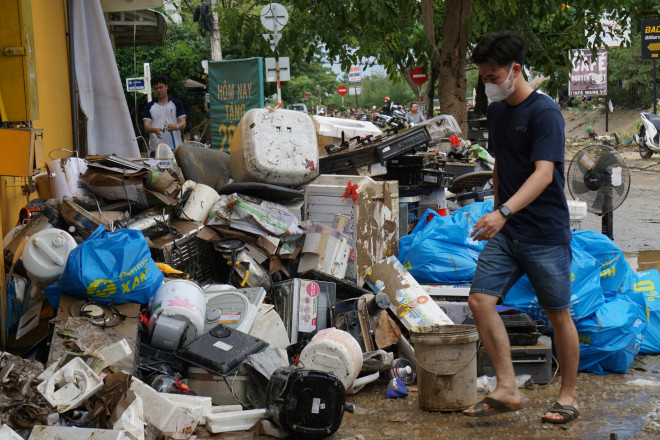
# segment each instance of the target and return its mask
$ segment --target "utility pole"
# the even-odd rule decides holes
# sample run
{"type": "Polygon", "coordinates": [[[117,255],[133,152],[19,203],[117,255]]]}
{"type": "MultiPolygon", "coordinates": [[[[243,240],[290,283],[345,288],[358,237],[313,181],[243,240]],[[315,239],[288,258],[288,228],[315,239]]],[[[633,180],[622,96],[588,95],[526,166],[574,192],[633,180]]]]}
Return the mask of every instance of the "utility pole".
{"type": "Polygon", "coordinates": [[[212,18],[213,25],[212,26],[211,38],[212,60],[215,61],[221,61],[222,59],[221,41],[219,19],[217,12],[215,11],[218,5],[218,0],[211,0],[212,18]]]}

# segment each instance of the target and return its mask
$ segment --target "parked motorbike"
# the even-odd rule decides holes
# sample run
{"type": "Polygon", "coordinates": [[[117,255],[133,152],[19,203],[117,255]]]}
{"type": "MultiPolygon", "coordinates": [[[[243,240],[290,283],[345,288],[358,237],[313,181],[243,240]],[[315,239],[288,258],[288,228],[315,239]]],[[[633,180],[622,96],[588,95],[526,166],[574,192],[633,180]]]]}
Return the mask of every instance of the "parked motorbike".
{"type": "Polygon", "coordinates": [[[398,130],[405,128],[405,113],[401,107],[402,106],[394,106],[393,110],[391,115],[386,114],[382,113],[377,113],[374,117],[373,123],[378,126],[382,128],[392,128],[398,130]]]}
{"type": "Polygon", "coordinates": [[[650,158],[654,152],[660,153],[660,115],[651,114],[643,111],[640,115],[642,120],[642,125],[640,129],[639,135],[634,135],[634,139],[638,145],[640,156],[644,159],[650,158]]]}

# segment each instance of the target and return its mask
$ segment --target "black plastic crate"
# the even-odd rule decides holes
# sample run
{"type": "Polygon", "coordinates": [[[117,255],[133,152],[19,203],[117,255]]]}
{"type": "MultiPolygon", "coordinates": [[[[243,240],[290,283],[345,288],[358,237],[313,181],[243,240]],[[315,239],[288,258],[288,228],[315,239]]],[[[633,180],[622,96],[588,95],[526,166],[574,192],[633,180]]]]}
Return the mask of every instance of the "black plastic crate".
{"type": "MultiPolygon", "coordinates": [[[[545,384],[550,382],[552,378],[552,350],[550,346],[542,344],[537,344],[532,346],[511,346],[511,355],[515,373],[517,375],[529,374],[535,384],[545,384]]],[[[483,347],[478,350],[477,361],[477,372],[478,376],[486,375],[489,376],[496,376],[491,363],[483,347]]]]}

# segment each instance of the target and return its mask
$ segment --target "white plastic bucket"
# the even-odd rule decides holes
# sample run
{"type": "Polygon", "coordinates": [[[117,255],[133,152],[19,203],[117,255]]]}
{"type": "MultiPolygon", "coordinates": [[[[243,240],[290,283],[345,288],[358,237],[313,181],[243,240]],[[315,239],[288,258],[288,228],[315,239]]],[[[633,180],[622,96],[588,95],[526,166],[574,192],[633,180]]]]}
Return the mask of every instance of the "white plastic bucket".
{"type": "Polygon", "coordinates": [[[151,316],[150,320],[154,320],[158,315],[162,313],[168,316],[183,316],[193,325],[197,332],[198,337],[204,332],[204,327],[206,307],[206,298],[201,288],[196,284],[190,281],[184,280],[173,280],[162,284],[156,292],[150,303],[150,310],[151,316]]]}
{"type": "Polygon", "coordinates": [[[47,169],[50,182],[51,196],[54,198],[60,199],[65,196],[74,197],[82,197],[90,193],[88,191],[79,177],[87,171],[88,164],[86,160],[72,156],[51,161],[46,164],[47,169]]]}
{"type": "Polygon", "coordinates": [[[55,228],[51,228],[37,232],[28,239],[22,257],[24,266],[31,280],[40,288],[44,288],[57,280],[64,271],[69,254],[77,245],[75,240],[68,232],[55,228]]]}
{"type": "Polygon", "coordinates": [[[190,186],[190,183],[194,184],[192,191],[179,217],[182,220],[188,220],[201,222],[206,221],[214,204],[220,200],[220,195],[212,188],[204,184],[191,182],[185,182],[183,190],[185,194],[186,186],[190,186]]]}

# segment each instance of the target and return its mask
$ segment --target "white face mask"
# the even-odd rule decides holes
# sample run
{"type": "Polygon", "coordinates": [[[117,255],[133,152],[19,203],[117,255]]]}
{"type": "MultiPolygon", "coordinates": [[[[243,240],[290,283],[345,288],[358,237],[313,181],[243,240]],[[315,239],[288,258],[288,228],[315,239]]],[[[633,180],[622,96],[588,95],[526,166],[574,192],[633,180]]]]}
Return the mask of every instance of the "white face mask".
{"type": "Polygon", "coordinates": [[[513,69],[512,65],[506,80],[501,83],[497,84],[493,84],[491,83],[485,84],[485,92],[489,100],[493,102],[498,102],[506,99],[514,92],[515,88],[515,83],[517,78],[515,78],[509,89],[510,79],[509,79],[513,69]]]}

